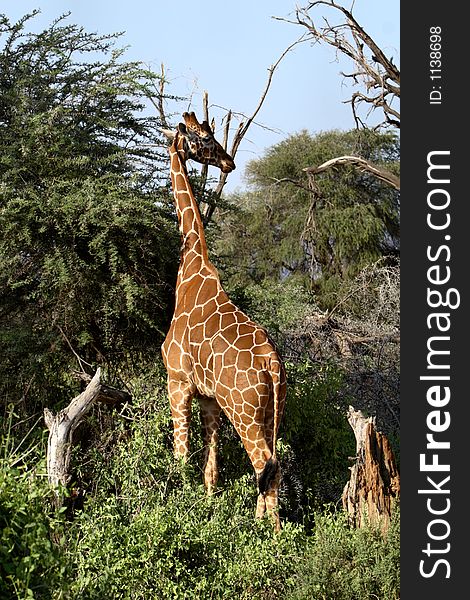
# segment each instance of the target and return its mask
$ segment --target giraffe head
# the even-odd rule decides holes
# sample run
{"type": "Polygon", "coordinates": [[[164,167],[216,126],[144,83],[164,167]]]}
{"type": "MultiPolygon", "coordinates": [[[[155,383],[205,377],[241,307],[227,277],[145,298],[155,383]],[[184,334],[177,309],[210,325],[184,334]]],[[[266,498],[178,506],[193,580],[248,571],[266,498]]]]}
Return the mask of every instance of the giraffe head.
{"type": "Polygon", "coordinates": [[[223,173],[229,173],[235,169],[235,164],[232,158],[215,139],[212,131],[206,120],[199,124],[194,112],[189,113],[185,112],[183,116],[185,123],[179,123],[177,133],[174,142],[175,147],[185,160],[191,159],[203,164],[207,164],[219,167],[223,173]]]}

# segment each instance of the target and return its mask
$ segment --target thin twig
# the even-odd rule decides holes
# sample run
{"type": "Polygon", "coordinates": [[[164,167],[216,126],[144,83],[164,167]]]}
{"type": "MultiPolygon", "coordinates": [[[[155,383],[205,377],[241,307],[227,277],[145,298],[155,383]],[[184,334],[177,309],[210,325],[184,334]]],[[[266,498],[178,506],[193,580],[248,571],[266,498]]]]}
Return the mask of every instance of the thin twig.
{"type": "MultiPolygon", "coordinates": [[[[307,33],[303,35],[287,47],[282,53],[274,64],[269,67],[267,80],[257,105],[251,115],[244,121],[240,122],[233,139],[230,151],[230,155],[235,158],[238,149],[251,124],[255,122],[255,119],[263,105],[270,89],[274,73],[285,56],[297,45],[307,40],[307,33]]],[[[227,179],[227,173],[221,173],[219,177],[218,183],[214,191],[214,196],[220,198],[227,179]]],[[[204,222],[207,224],[211,219],[216,207],[216,203],[210,203],[204,216],[204,222]]]]}
{"type": "MultiPolygon", "coordinates": [[[[201,188],[203,192],[205,191],[207,182],[208,173],[208,169],[209,165],[206,163],[202,165],[201,176],[201,188]]],[[[203,98],[203,112],[204,118],[203,120],[209,123],[208,95],[208,91],[204,91],[203,98]]]]}
{"type": "Polygon", "coordinates": [[[72,345],[68,338],[60,326],[60,325],[56,324],[56,325],[66,342],[70,349],[77,359],[79,363],[79,365],[82,370],[82,371],[86,373],[86,371],[83,367],[82,363],[83,363],[88,366],[93,368],[93,365],[92,365],[80,357],[75,350],[72,345]]]}
{"type": "Polygon", "coordinates": [[[303,35],[287,47],[282,53],[278,59],[268,70],[268,78],[264,89],[259,100],[258,104],[252,114],[234,138],[231,150],[231,156],[234,157],[243,138],[263,105],[271,85],[272,79],[275,71],[285,56],[297,45],[307,40],[307,34],[303,34],[303,35]]]}

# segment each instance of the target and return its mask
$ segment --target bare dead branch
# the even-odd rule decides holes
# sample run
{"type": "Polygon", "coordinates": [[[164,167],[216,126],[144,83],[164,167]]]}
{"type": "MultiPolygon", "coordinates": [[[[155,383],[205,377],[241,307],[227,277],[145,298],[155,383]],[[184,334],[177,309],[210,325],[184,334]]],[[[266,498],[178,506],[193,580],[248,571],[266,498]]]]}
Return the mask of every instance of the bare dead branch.
{"type": "Polygon", "coordinates": [[[360,157],[347,155],[334,158],[317,167],[308,167],[303,169],[309,176],[321,173],[338,165],[352,165],[362,172],[368,172],[380,180],[394,187],[396,190],[400,190],[400,178],[390,172],[375,165],[371,162],[360,157]]]}
{"type": "MultiPolygon", "coordinates": [[[[274,73],[285,56],[297,45],[305,41],[308,37],[304,34],[291,44],[284,50],[275,63],[268,68],[268,78],[257,105],[252,113],[245,121],[241,121],[234,135],[230,151],[230,154],[234,159],[241,142],[261,109],[264,103],[270,89],[274,73]]],[[[216,187],[213,194],[217,197],[220,197],[228,176],[226,173],[221,173],[216,187]]],[[[216,203],[211,203],[207,208],[203,216],[204,225],[210,222],[216,207],[216,203]]],[[[230,110],[230,119],[227,117],[226,129],[228,141],[228,130],[230,123],[231,115],[233,114],[230,110]]]]}
{"type": "Polygon", "coordinates": [[[366,93],[355,93],[349,101],[352,106],[353,114],[357,125],[364,125],[357,112],[358,105],[365,103],[370,104],[371,109],[382,109],[385,119],[382,125],[389,125],[399,128],[400,124],[400,116],[397,108],[392,108],[392,104],[395,99],[400,97],[400,71],[394,63],[392,58],[388,58],[375,41],[357,21],[351,11],[332,0],[317,0],[302,8],[297,8],[295,21],[280,17],[273,18],[304,27],[308,33],[308,38],[314,43],[326,43],[336,49],[337,52],[349,58],[355,64],[355,70],[348,74],[342,73],[343,77],[352,79],[355,85],[362,84],[366,93]],[[323,16],[323,24],[318,27],[311,13],[320,8],[326,7],[334,10],[342,15],[344,21],[338,24],[332,24],[323,16]]]}
{"type": "MultiPolygon", "coordinates": [[[[132,401],[132,397],[129,392],[112,387],[105,384],[101,383],[99,393],[96,399],[100,403],[117,408],[119,408],[123,405],[132,401]]],[[[77,371],[73,371],[73,375],[78,379],[87,383],[88,384],[92,378],[88,373],[77,371]]]]}
{"type": "MultiPolygon", "coordinates": [[[[239,117],[241,121],[246,121],[250,117],[244,113],[240,111],[235,111],[224,106],[218,104],[212,103],[211,106],[221,109],[227,112],[231,112],[232,117],[239,117]]],[[[269,127],[261,122],[257,120],[253,120],[252,124],[266,131],[272,132],[278,134],[283,133],[281,129],[269,127]]]]}
{"type": "Polygon", "coordinates": [[[72,352],[76,358],[82,371],[84,371],[83,364],[87,365],[87,366],[91,367],[92,365],[79,356],[78,354],[73,347],[70,341],[61,327],[57,324],[56,326],[72,352]]]}
{"type": "Polygon", "coordinates": [[[165,130],[169,130],[168,121],[165,113],[163,101],[164,97],[164,92],[166,80],[165,77],[165,70],[164,65],[165,64],[161,63],[161,73],[158,87],[156,90],[156,98],[151,95],[147,95],[148,100],[151,102],[158,112],[160,119],[162,125],[165,130]]]}
{"type": "Polygon", "coordinates": [[[273,180],[273,185],[280,185],[285,183],[289,183],[300,189],[302,189],[310,193],[312,192],[312,190],[310,186],[308,186],[304,185],[297,180],[290,178],[286,177],[284,178],[280,178],[270,177],[269,179],[273,180]]]}
{"type": "Polygon", "coordinates": [[[259,112],[265,100],[271,85],[272,79],[275,71],[285,56],[297,45],[305,41],[308,37],[304,34],[285,49],[277,60],[268,70],[268,78],[264,89],[260,97],[258,104],[252,114],[243,126],[234,137],[230,154],[234,157],[243,138],[259,112]]]}
{"type": "Polygon", "coordinates": [[[226,117],[224,131],[224,136],[223,138],[222,145],[225,151],[227,151],[228,142],[230,127],[232,115],[232,111],[230,110],[229,110],[226,117]]]}
{"type": "Polygon", "coordinates": [[[74,432],[91,409],[94,402],[97,401],[117,407],[130,401],[131,397],[129,393],[106,385],[101,382],[101,371],[99,367],[93,377],[84,372],[74,372],[80,379],[87,382],[87,388],[72,400],[64,409],[55,414],[47,408],[44,409],[44,417],[49,433],[47,452],[47,469],[49,482],[54,492],[54,501],[57,507],[63,503],[63,495],[61,489],[66,487],[70,482],[71,476],[70,471],[73,437],[74,432]]]}
{"type": "Polygon", "coordinates": [[[158,99],[158,108],[161,122],[164,128],[168,128],[168,124],[164,108],[163,101],[164,96],[165,78],[165,72],[164,65],[165,64],[161,63],[161,73],[159,90],[158,99]]]}
{"type": "MultiPolygon", "coordinates": [[[[272,83],[274,73],[285,56],[297,45],[307,40],[309,34],[304,34],[287,47],[272,66],[268,68],[268,77],[264,88],[261,94],[258,102],[254,110],[249,117],[243,119],[239,124],[234,134],[229,152],[234,159],[240,144],[252,124],[253,124],[265,101],[272,83]]],[[[149,99],[157,110],[159,114],[162,125],[161,131],[169,140],[173,139],[175,134],[168,126],[163,104],[165,80],[165,73],[164,66],[162,63],[161,72],[160,85],[155,98],[149,96],[149,99]]],[[[229,143],[228,139],[232,118],[235,113],[231,110],[228,110],[225,123],[223,146],[227,150],[229,143]]],[[[220,197],[223,189],[227,180],[227,174],[221,173],[219,176],[218,182],[213,192],[213,197],[220,197]]],[[[211,202],[207,207],[203,215],[202,214],[204,224],[210,222],[216,207],[216,202],[211,202]]],[[[204,120],[209,121],[209,110],[208,93],[204,91],[203,100],[203,104],[204,120]]],[[[206,184],[208,173],[208,167],[204,165],[201,172],[202,178],[203,190],[206,184]]],[[[212,128],[214,131],[214,121],[212,121],[212,128]]]]}
{"type": "MultiPolygon", "coordinates": [[[[204,90],[203,97],[203,112],[204,118],[203,120],[209,123],[209,111],[208,92],[204,90]]],[[[201,183],[203,191],[206,186],[208,174],[208,170],[209,166],[208,164],[203,164],[201,171],[201,178],[202,182],[201,183]]]]}

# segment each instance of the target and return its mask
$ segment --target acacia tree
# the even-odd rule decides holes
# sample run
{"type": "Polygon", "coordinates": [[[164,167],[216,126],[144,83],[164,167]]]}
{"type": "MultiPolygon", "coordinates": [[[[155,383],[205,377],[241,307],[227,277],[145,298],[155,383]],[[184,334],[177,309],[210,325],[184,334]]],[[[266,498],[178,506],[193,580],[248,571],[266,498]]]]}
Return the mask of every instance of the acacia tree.
{"type": "Polygon", "coordinates": [[[136,62],[125,62],[122,50],[115,48],[119,36],[88,33],[62,16],[40,33],[28,33],[27,27],[35,12],[12,24],[5,15],[0,18],[0,231],[0,346],[4,397],[17,398],[47,387],[38,381],[60,371],[57,364],[77,356],[83,368],[87,363],[113,362],[132,352],[154,352],[165,328],[178,252],[177,232],[168,209],[167,192],[162,183],[167,153],[162,154],[158,119],[142,114],[149,88],[158,77],[136,62]],[[9,385],[17,391],[4,391],[9,385]]]}
{"type": "MultiPolygon", "coordinates": [[[[350,10],[332,0],[316,0],[297,10],[295,23],[305,29],[313,43],[325,43],[333,47],[339,55],[347,57],[353,64],[353,72],[341,74],[363,88],[354,92],[349,100],[357,128],[367,128],[366,122],[371,113],[377,110],[382,111],[384,119],[375,129],[379,130],[385,127],[400,128],[400,115],[398,105],[400,94],[400,73],[392,58],[387,56],[373,39],[357,21],[350,10]],[[333,24],[323,13],[331,11],[341,19],[333,24]],[[318,25],[318,10],[322,12],[322,25],[318,25]],[[359,111],[366,106],[365,122],[359,111]]],[[[386,507],[384,524],[388,522],[388,510],[399,491],[399,477],[394,463],[393,454],[387,440],[374,432],[374,424],[361,419],[363,413],[351,411],[348,418],[357,438],[357,464],[352,467],[351,480],[343,496],[344,505],[356,524],[362,523],[359,516],[364,505],[363,501],[365,497],[369,500],[368,515],[372,520],[386,507]],[[383,485],[382,479],[373,480],[378,468],[387,475],[386,479],[394,483],[389,487],[383,485]],[[380,447],[380,453],[365,451],[365,441],[371,442],[371,448],[380,447]],[[365,431],[370,433],[369,438],[363,435],[365,431]]],[[[325,178],[330,170],[339,166],[349,170],[354,169],[387,185],[398,191],[401,187],[397,171],[391,172],[361,153],[332,154],[323,164],[313,163],[303,169],[308,173],[311,196],[309,212],[305,229],[307,233],[306,239],[316,245],[325,202],[332,198],[325,193],[325,178]]],[[[331,234],[333,255],[348,241],[348,232],[352,232],[358,248],[367,240],[377,236],[370,235],[371,214],[364,213],[364,206],[351,201],[343,213],[351,223],[347,224],[333,213],[328,221],[331,234]]],[[[387,368],[383,366],[384,349],[380,347],[374,358],[377,365],[373,379],[380,382],[379,389],[373,390],[373,396],[380,397],[380,404],[390,407],[392,403],[389,398],[385,381],[398,381],[399,362],[396,351],[391,352],[392,358],[387,368]]],[[[352,357],[351,343],[372,342],[375,337],[369,323],[369,316],[365,313],[362,320],[367,324],[366,336],[349,335],[345,332],[336,332],[336,338],[341,354],[352,357]]],[[[333,314],[341,304],[345,303],[352,292],[348,291],[332,305],[322,321],[331,325],[333,314]]],[[[360,379],[370,378],[369,369],[366,365],[369,360],[361,367],[356,366],[352,369],[360,374],[360,379]]],[[[353,396],[362,401],[369,395],[359,388],[353,396]]],[[[377,290],[367,288],[367,297],[370,302],[377,290]]],[[[394,220],[398,223],[399,205],[396,197],[394,220]]],[[[345,258],[349,262],[354,253],[350,248],[345,258]]],[[[382,213],[387,223],[390,219],[391,214],[382,213]]],[[[390,235],[382,235],[382,241],[391,240],[390,235]]],[[[384,338],[380,345],[390,346],[384,338]]],[[[367,405],[368,413],[372,407],[367,405]]]]}
{"type": "Polygon", "coordinates": [[[356,84],[362,83],[369,96],[359,93],[350,99],[358,131],[346,133],[331,132],[313,137],[303,132],[270,149],[265,157],[250,164],[246,172],[254,191],[234,199],[241,211],[234,220],[225,214],[232,224],[229,228],[222,226],[227,238],[219,246],[221,265],[235,285],[245,285],[248,281],[302,276],[320,295],[320,304],[333,309],[340,285],[365,266],[374,262],[384,255],[397,255],[399,247],[399,152],[398,139],[393,132],[385,133],[382,127],[370,128],[358,116],[358,107],[361,102],[384,112],[386,126],[399,127],[399,114],[394,105],[399,97],[399,70],[355,19],[350,11],[333,1],[319,0],[297,9],[295,20],[280,19],[301,26],[306,30],[300,41],[329,44],[354,62],[355,70],[351,76],[356,84]],[[318,26],[313,16],[320,9],[329,9],[346,20],[333,23],[325,17],[323,27],[318,26]],[[232,266],[240,263],[239,270],[232,266]]]}
{"type": "Polygon", "coordinates": [[[390,132],[380,133],[367,130],[355,130],[348,132],[331,131],[312,136],[306,131],[291,136],[268,150],[265,156],[248,163],[247,178],[252,191],[230,198],[234,206],[233,212],[226,211],[219,220],[221,234],[216,246],[220,265],[233,286],[245,286],[252,282],[261,283],[265,280],[294,279],[316,291],[322,304],[331,307],[335,300],[338,284],[355,276],[360,269],[385,255],[396,254],[398,247],[399,224],[398,217],[398,192],[371,175],[348,167],[337,173],[330,171],[323,174],[321,191],[315,196],[316,201],[312,209],[312,189],[303,170],[304,165],[323,162],[329,155],[358,154],[392,172],[397,170],[398,146],[396,136],[390,132]]]}

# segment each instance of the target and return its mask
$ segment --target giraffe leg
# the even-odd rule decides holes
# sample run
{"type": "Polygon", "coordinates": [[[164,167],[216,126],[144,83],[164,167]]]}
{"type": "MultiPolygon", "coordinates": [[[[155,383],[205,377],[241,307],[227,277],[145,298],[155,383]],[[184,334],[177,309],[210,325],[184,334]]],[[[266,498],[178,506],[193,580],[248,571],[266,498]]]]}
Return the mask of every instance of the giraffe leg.
{"type": "Polygon", "coordinates": [[[186,460],[189,452],[189,429],[191,414],[191,401],[195,391],[194,385],[188,381],[174,380],[168,379],[168,391],[173,422],[174,448],[174,452],[175,456],[186,460]]]}
{"type": "Polygon", "coordinates": [[[264,494],[259,493],[258,496],[257,500],[257,504],[255,516],[256,518],[261,519],[264,515],[266,512],[266,502],[264,494]]]}
{"type": "MultiPolygon", "coordinates": [[[[280,530],[280,521],[278,513],[278,492],[280,483],[281,473],[278,465],[268,490],[264,493],[265,507],[267,513],[272,515],[274,519],[275,527],[276,532],[280,530]]],[[[274,424],[274,418],[273,409],[271,406],[267,408],[265,416],[265,434],[266,440],[271,452],[274,452],[273,444],[274,424]]]]}
{"type": "Polygon", "coordinates": [[[203,396],[199,399],[201,410],[201,419],[205,451],[203,472],[204,474],[204,482],[208,495],[211,495],[217,484],[218,476],[217,454],[218,432],[220,421],[221,408],[215,399],[203,396]]]}
{"type": "Polygon", "coordinates": [[[278,510],[278,492],[280,481],[280,470],[278,462],[272,458],[267,461],[264,469],[260,475],[258,475],[259,489],[256,517],[262,517],[267,514],[273,519],[275,531],[280,531],[280,520],[278,510]],[[270,474],[266,475],[267,471],[270,474]]]}
{"type": "Polygon", "coordinates": [[[246,437],[242,438],[243,443],[251,461],[257,477],[259,490],[256,512],[256,518],[262,518],[265,513],[269,513],[273,519],[276,532],[280,530],[280,522],[277,510],[278,504],[278,490],[280,478],[280,472],[278,463],[272,457],[272,435],[271,438],[271,447],[264,433],[264,428],[256,423],[252,423],[247,429],[246,437]]]}

